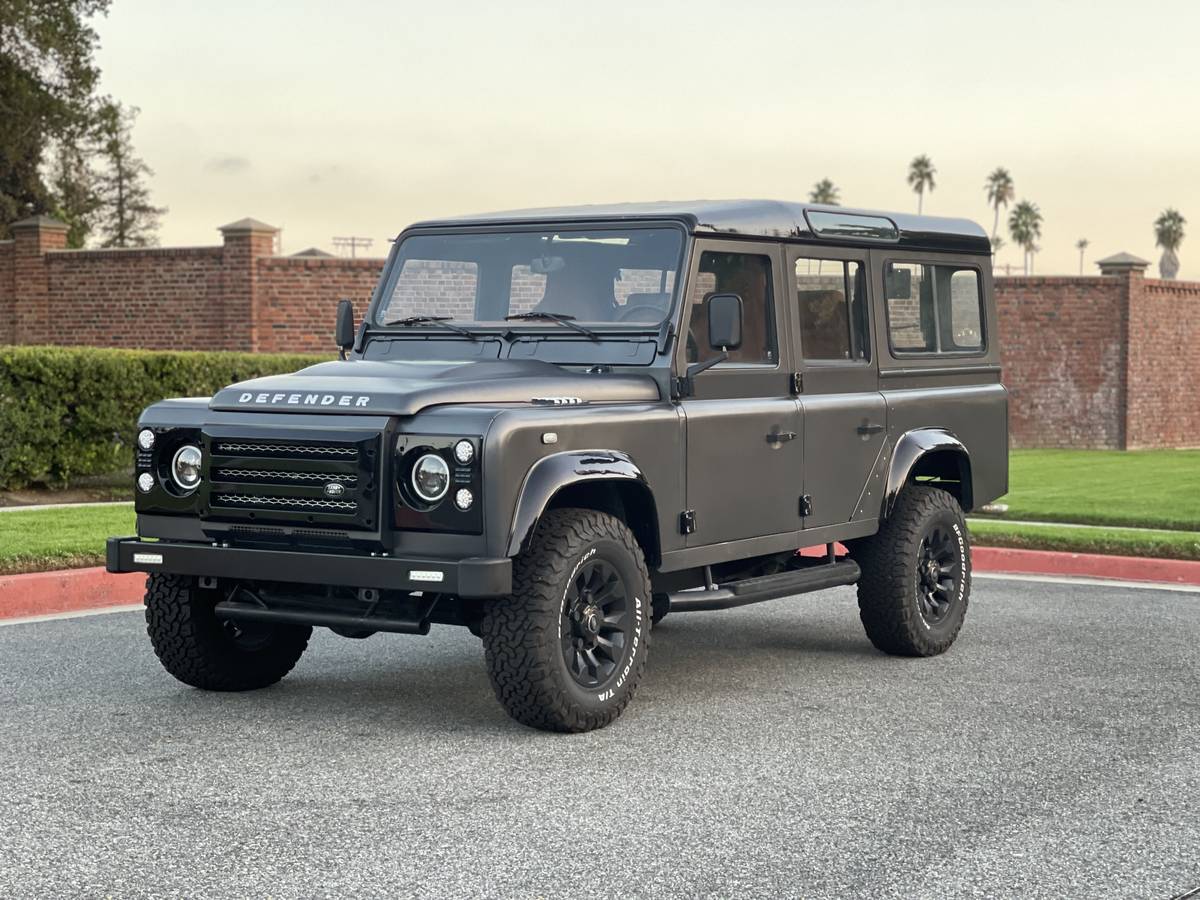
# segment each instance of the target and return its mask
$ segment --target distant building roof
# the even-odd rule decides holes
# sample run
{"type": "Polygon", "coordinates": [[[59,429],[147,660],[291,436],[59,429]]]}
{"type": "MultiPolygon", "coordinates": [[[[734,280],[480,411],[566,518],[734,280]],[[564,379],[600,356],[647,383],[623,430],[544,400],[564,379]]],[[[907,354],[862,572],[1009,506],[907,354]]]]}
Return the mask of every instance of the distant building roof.
{"type": "Polygon", "coordinates": [[[331,258],[335,255],[316,247],[311,247],[291,255],[294,257],[306,257],[331,258]]]}

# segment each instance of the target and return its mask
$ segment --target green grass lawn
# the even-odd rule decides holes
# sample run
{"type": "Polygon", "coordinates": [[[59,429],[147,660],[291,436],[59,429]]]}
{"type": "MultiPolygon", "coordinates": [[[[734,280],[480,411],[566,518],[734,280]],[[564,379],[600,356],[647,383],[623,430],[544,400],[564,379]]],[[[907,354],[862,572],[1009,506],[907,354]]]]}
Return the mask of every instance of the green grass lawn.
{"type": "Polygon", "coordinates": [[[1002,521],[985,521],[971,519],[969,528],[974,542],[982,546],[988,546],[1175,559],[1200,560],[1200,533],[1174,530],[1138,531],[1111,527],[1081,528],[1048,524],[1014,524],[1002,521]]]}
{"type": "Polygon", "coordinates": [[[102,565],[104,561],[105,541],[109,536],[130,535],[135,532],[135,516],[132,504],[117,506],[96,506],[59,509],[26,509],[0,513],[0,574],[5,574],[102,565]]]}
{"type": "Polygon", "coordinates": [[[1010,453],[1010,493],[999,501],[1009,507],[1003,518],[1200,531],[1200,450],[1120,451],[1020,450],[1010,453]]]}

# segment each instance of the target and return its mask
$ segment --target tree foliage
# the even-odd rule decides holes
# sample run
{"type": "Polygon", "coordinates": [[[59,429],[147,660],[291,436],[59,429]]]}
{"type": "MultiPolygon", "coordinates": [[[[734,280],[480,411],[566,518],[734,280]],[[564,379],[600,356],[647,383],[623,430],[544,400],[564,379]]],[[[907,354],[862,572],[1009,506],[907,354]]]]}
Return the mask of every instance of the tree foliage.
{"type": "Polygon", "coordinates": [[[829,178],[825,178],[815,183],[810,195],[810,202],[819,204],[836,206],[839,205],[839,190],[833,182],[829,178]]]}
{"type": "Polygon", "coordinates": [[[167,210],[152,205],[145,179],[153,174],[148,165],[134,153],[131,137],[132,126],[138,111],[134,108],[126,109],[112,101],[102,107],[97,129],[98,153],[103,165],[98,176],[96,189],[99,200],[99,225],[102,247],[140,247],[154,244],[159,216],[167,210]]]}
{"type": "Polygon", "coordinates": [[[92,58],[98,36],[86,20],[107,11],[109,0],[4,0],[0,5],[0,238],[7,236],[7,225],[24,216],[53,211],[53,194],[42,174],[48,148],[65,135],[84,126],[95,111],[93,96],[99,72],[92,58]]]}
{"type": "Polygon", "coordinates": [[[1163,248],[1163,253],[1159,263],[1160,274],[1165,279],[1175,279],[1179,269],[1178,249],[1184,238],[1186,221],[1179,211],[1173,208],[1167,208],[1154,222],[1156,245],[1163,248]]]}
{"type": "Polygon", "coordinates": [[[985,182],[985,187],[988,203],[994,208],[994,224],[992,233],[994,240],[998,235],[999,215],[1001,206],[1007,207],[1010,202],[1015,198],[1015,186],[1012,178],[1008,170],[1002,167],[997,167],[988,176],[985,182]]]}
{"type": "Polygon", "coordinates": [[[1023,199],[1013,209],[1007,222],[1012,240],[1024,249],[1024,273],[1029,274],[1033,255],[1038,249],[1037,242],[1041,237],[1042,215],[1036,204],[1023,199]]]}
{"type": "Polygon", "coordinates": [[[936,186],[935,181],[936,169],[928,155],[919,155],[912,160],[910,164],[907,179],[909,186],[918,194],[918,214],[922,211],[924,193],[933,191],[936,186]]]}

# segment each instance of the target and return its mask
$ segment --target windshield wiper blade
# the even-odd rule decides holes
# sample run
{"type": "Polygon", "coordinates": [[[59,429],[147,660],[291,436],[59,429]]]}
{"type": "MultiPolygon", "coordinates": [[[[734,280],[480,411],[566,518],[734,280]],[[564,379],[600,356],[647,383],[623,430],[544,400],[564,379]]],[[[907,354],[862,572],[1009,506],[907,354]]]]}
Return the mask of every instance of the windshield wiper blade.
{"type": "Polygon", "coordinates": [[[478,336],[470,330],[457,325],[451,324],[449,316],[425,316],[417,315],[403,318],[387,324],[392,325],[405,326],[432,325],[439,326],[466,337],[473,341],[478,341],[478,336]]]}
{"type": "Polygon", "coordinates": [[[555,322],[586,336],[590,340],[599,342],[599,337],[596,332],[576,323],[572,315],[549,312],[527,312],[516,314],[507,315],[505,320],[539,320],[555,322]]]}

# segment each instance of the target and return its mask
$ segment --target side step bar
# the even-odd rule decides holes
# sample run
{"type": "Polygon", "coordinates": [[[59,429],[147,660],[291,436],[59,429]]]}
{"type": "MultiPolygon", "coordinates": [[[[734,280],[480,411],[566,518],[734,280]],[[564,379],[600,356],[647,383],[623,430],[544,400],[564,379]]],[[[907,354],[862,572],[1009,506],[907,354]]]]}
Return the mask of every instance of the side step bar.
{"type": "Polygon", "coordinates": [[[398,633],[424,635],[429,633],[431,624],[427,613],[423,619],[373,615],[357,615],[299,608],[269,607],[233,600],[216,603],[215,612],[220,619],[266,622],[280,624],[293,624],[398,633]]]}
{"type": "Polygon", "coordinates": [[[677,591],[668,594],[670,613],[728,609],[764,601],[856,583],[862,574],[859,565],[849,558],[806,568],[743,580],[700,590],[677,591]]]}

